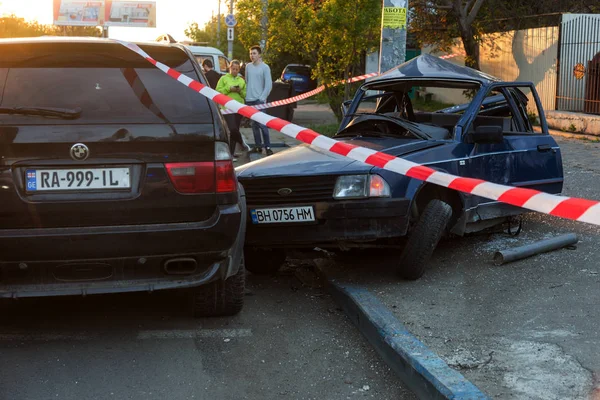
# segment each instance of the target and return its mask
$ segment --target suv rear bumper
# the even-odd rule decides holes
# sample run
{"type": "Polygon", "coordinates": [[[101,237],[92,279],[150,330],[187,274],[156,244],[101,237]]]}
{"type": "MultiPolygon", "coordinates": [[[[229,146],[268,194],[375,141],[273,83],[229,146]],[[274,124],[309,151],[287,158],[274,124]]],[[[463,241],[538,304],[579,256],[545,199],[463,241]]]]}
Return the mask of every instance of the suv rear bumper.
{"type": "Polygon", "coordinates": [[[246,217],[245,195],[240,187],[239,203],[234,205],[219,206],[211,219],[200,222],[130,226],[117,226],[78,228],[0,230],[0,297],[29,297],[130,292],[193,287],[219,279],[223,280],[237,273],[243,252],[246,217]],[[189,266],[195,264],[195,269],[181,274],[167,273],[164,263],[174,259],[186,259],[189,266]]]}

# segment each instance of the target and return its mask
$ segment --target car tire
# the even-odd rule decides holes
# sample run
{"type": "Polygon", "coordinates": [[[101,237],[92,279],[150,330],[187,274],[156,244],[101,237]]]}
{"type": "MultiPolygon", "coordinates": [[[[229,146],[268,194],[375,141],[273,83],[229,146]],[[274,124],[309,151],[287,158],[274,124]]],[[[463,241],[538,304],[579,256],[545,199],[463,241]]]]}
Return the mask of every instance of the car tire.
{"type": "Polygon", "coordinates": [[[433,199],[427,205],[421,214],[411,233],[400,257],[399,263],[397,271],[401,278],[408,280],[414,280],[418,279],[423,275],[426,265],[443,234],[452,216],[452,207],[447,203],[438,199],[433,199]]]}
{"type": "Polygon", "coordinates": [[[267,249],[245,248],[244,253],[244,257],[246,261],[246,269],[256,275],[271,275],[276,273],[282,266],[286,259],[286,252],[282,249],[267,249]]]}
{"type": "Polygon", "coordinates": [[[245,290],[245,279],[246,271],[244,265],[244,260],[242,256],[238,272],[224,281],[219,280],[206,285],[195,288],[192,295],[193,303],[193,313],[195,318],[206,317],[229,316],[237,314],[242,310],[244,302],[245,290]]]}

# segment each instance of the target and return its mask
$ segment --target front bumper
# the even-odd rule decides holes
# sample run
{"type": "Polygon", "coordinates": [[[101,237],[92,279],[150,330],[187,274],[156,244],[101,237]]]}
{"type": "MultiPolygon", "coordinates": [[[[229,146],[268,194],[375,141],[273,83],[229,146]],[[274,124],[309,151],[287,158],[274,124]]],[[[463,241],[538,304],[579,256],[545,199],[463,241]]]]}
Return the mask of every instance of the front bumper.
{"type": "Polygon", "coordinates": [[[310,205],[314,206],[316,222],[304,223],[257,224],[252,223],[250,218],[247,228],[246,245],[250,247],[278,247],[301,248],[338,246],[340,242],[349,243],[371,242],[380,239],[401,237],[407,234],[408,227],[410,200],[405,198],[399,199],[374,199],[343,201],[321,202],[309,204],[287,204],[280,206],[270,206],[248,205],[248,211],[259,208],[270,208],[304,206],[310,205]]]}

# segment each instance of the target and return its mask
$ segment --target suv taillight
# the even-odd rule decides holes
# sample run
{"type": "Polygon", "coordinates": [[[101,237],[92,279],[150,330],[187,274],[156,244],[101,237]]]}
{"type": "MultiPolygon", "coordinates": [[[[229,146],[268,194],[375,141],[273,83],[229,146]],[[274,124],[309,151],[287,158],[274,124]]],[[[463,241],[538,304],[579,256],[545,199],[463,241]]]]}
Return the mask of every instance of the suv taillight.
{"type": "Polygon", "coordinates": [[[227,193],[236,192],[237,188],[234,169],[232,161],[228,159],[228,161],[215,161],[216,171],[216,179],[217,193],[227,193]]]}
{"type": "Polygon", "coordinates": [[[231,154],[227,143],[221,142],[215,142],[215,155],[216,183],[217,193],[232,193],[237,191],[237,186],[235,173],[231,154]]]}
{"type": "Polygon", "coordinates": [[[187,194],[202,193],[211,193],[215,191],[215,162],[209,162],[168,163],[165,166],[174,187],[178,192],[187,194]]]}
{"type": "Polygon", "coordinates": [[[174,187],[178,192],[186,194],[211,193],[232,193],[237,191],[237,187],[232,158],[226,143],[220,142],[215,142],[215,161],[203,162],[167,163],[165,165],[171,181],[174,187]]]}

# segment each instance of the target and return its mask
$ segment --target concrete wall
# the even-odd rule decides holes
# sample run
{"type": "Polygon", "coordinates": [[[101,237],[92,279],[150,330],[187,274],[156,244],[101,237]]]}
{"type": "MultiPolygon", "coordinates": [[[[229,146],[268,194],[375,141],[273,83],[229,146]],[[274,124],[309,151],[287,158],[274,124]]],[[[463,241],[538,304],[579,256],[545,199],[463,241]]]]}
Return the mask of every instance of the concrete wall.
{"type": "Polygon", "coordinates": [[[596,115],[572,112],[551,110],[546,113],[547,121],[550,128],[568,132],[575,132],[590,135],[600,136],[600,115],[596,115]]]}
{"type": "MultiPolygon", "coordinates": [[[[480,49],[480,65],[482,71],[506,81],[525,81],[534,83],[539,94],[545,110],[555,110],[557,72],[558,36],[559,27],[539,28],[487,35],[480,49]]],[[[447,60],[458,65],[464,65],[464,50],[461,43],[458,39],[450,53],[455,56],[447,60]]],[[[434,97],[439,100],[457,104],[465,100],[460,96],[439,90],[435,90],[434,97]]],[[[430,48],[424,48],[422,53],[429,53],[440,56],[448,54],[433,53],[430,48]]]]}

